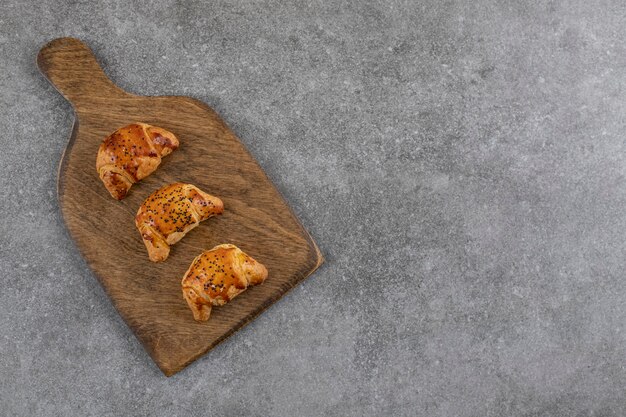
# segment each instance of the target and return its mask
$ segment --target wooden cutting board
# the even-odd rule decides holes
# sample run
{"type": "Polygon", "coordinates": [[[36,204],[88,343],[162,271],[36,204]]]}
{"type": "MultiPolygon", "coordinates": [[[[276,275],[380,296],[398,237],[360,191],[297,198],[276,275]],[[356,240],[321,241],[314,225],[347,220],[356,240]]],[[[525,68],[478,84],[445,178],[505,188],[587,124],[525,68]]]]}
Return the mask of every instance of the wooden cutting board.
{"type": "Polygon", "coordinates": [[[176,96],[150,97],[133,95],[117,87],[103,72],[90,49],[81,40],[60,37],[42,48],[37,57],[38,68],[72,105],[75,113],[75,122],[58,173],[58,197],[63,217],[72,237],[119,312],[164,374],[169,376],[179,371],[249,322],[320,266],[323,260],[317,246],[260,167],[221,118],[207,105],[193,98],[176,96]],[[179,181],[193,184],[225,201],[224,215],[206,220],[173,247],[169,258],[163,263],[150,263],[140,236],[134,225],[134,216],[144,199],[155,190],[166,184],[179,181]],[[225,306],[214,308],[210,320],[203,323],[195,322],[182,296],[180,282],[191,262],[200,252],[222,243],[233,243],[267,267],[269,275],[264,284],[250,288],[225,306]],[[122,202],[112,199],[101,182],[95,168],[97,150],[103,138],[119,128],[135,121],[146,122],[172,131],[180,139],[180,148],[165,158],[156,172],[131,188],[128,196],[122,202]]]}

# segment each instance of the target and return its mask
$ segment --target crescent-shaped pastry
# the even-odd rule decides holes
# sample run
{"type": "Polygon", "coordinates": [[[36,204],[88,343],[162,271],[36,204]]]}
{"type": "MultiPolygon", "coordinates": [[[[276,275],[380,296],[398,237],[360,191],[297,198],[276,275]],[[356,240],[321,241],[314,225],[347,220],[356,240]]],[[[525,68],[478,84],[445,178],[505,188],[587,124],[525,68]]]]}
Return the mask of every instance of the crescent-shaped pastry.
{"type": "Polygon", "coordinates": [[[178,148],[179,142],[174,134],[164,129],[143,123],[134,123],[117,130],[103,140],[99,148],[96,163],[96,168],[103,183],[113,198],[120,200],[124,198],[133,184],[148,176],[157,169],[161,162],[162,158],[178,148]]]}
{"type": "Polygon", "coordinates": [[[204,252],[195,258],[182,280],[182,289],[183,295],[193,313],[194,319],[198,321],[205,321],[209,319],[212,307],[223,305],[244,291],[251,285],[261,284],[267,278],[268,272],[265,266],[261,264],[232,244],[222,244],[204,252]]]}
{"type": "Polygon", "coordinates": [[[163,187],[151,194],[140,207],[135,218],[135,223],[141,235],[151,261],[156,262],[164,261],[169,256],[170,246],[182,239],[184,235],[194,228],[202,221],[222,213],[224,209],[223,202],[218,198],[203,192],[192,184],[175,183],[163,187]]]}

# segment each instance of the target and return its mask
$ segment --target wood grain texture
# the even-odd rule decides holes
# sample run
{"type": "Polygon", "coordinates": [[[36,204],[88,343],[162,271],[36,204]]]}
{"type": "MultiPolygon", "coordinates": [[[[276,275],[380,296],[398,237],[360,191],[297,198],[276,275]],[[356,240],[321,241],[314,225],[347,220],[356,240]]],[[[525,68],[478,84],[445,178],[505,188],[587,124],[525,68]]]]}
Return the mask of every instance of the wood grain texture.
{"type": "Polygon", "coordinates": [[[323,261],[318,248],[258,164],[218,115],[204,103],[188,97],[144,97],[125,92],[107,78],[89,48],[76,38],[60,38],[52,41],[42,48],[37,58],[39,69],[72,105],[75,112],[75,123],[59,169],[58,198],[65,222],[78,247],[110,297],[116,308],[162,371],[169,376],[179,371],[250,321],[316,269],[323,261]],[[179,181],[193,184],[225,201],[224,215],[205,221],[173,246],[167,262],[151,263],[134,223],[134,216],[143,200],[162,185],[179,181]],[[210,321],[203,323],[195,322],[181,294],[181,279],[193,259],[202,251],[222,243],[233,243],[269,268],[269,276],[264,284],[249,289],[225,306],[214,309],[210,321]],[[181,143],[180,148],[164,159],[157,171],[132,187],[127,197],[120,202],[112,199],[99,178],[95,168],[97,150],[103,138],[118,128],[137,121],[162,127],[176,134],[181,143]]]}

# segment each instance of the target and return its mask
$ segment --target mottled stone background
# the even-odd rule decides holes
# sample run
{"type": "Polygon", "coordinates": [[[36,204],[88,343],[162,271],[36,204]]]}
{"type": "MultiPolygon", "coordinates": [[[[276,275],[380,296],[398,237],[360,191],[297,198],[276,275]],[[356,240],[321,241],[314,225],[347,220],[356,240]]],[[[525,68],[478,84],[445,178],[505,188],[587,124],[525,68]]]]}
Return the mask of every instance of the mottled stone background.
{"type": "Polygon", "coordinates": [[[281,2],[121,1],[113,2],[0,0],[0,393],[2,416],[315,416],[626,416],[626,215],[626,2],[620,1],[339,1],[281,2]],[[66,233],[55,197],[57,168],[72,125],[71,107],[39,74],[34,62],[38,49],[51,38],[75,35],[90,44],[111,79],[130,92],[149,95],[185,94],[203,100],[220,113],[256,157],[319,244],[327,264],[258,319],[184,371],[168,379],[161,374],[115,311],[66,233]]]}

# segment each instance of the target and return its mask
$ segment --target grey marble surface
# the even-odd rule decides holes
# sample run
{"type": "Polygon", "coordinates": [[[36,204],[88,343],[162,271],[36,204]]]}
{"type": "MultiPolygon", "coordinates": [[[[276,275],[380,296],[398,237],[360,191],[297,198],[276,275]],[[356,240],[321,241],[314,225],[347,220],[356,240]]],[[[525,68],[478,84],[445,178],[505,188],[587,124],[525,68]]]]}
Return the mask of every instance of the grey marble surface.
{"type": "Polygon", "coordinates": [[[626,416],[626,260],[626,7],[624,1],[557,1],[281,2],[121,1],[113,2],[0,0],[0,397],[1,416],[315,416],[626,416]],[[38,50],[48,39],[75,35],[90,44],[111,79],[130,92],[149,95],[183,94],[203,100],[219,112],[256,157],[320,245],[327,264],[258,319],[184,371],[168,379],[161,374],[115,311],[66,233],[55,197],[57,168],[72,125],[71,108],[41,76],[33,63],[38,50]]]}

